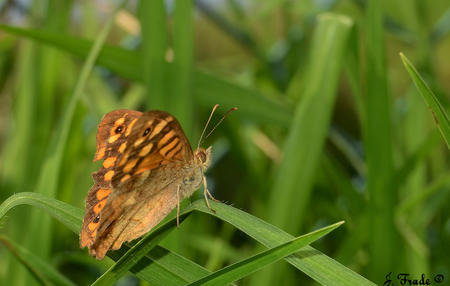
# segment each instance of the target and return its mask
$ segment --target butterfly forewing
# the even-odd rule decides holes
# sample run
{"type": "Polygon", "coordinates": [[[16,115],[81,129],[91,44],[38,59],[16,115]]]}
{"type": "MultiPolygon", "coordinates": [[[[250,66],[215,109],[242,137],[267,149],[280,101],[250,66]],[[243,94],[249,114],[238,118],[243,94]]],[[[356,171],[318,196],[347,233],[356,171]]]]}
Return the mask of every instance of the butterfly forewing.
{"type": "Polygon", "coordinates": [[[193,152],[185,135],[176,119],[168,113],[161,111],[150,111],[143,114],[138,120],[131,131],[126,147],[120,154],[115,164],[115,173],[112,179],[112,186],[116,187],[123,184],[127,184],[131,188],[135,187],[135,184],[141,182],[143,178],[148,177],[153,170],[167,164],[176,164],[177,162],[187,162],[192,160],[193,152]]]}
{"type": "Polygon", "coordinates": [[[177,188],[183,185],[183,178],[187,176],[191,177],[192,170],[198,173],[198,168],[192,168],[193,161],[193,153],[189,143],[180,125],[174,117],[164,111],[151,111],[143,113],[127,110],[120,110],[107,113],[99,125],[97,137],[97,152],[94,160],[103,159],[102,169],[93,174],[94,184],[89,193],[86,202],[86,213],[80,237],[80,245],[89,247],[90,253],[99,259],[103,258],[108,249],[118,249],[124,241],[129,241],[140,236],[149,230],[162,220],[177,205],[177,188]]]}
{"type": "Polygon", "coordinates": [[[97,137],[97,147],[94,161],[103,159],[102,167],[97,172],[93,173],[94,185],[90,190],[86,199],[86,211],[82,228],[80,235],[80,243],[81,247],[92,245],[95,241],[100,218],[99,216],[102,210],[105,206],[108,198],[112,191],[110,180],[113,170],[113,162],[117,157],[117,151],[125,140],[129,134],[126,134],[126,126],[132,126],[143,113],[131,110],[122,110],[124,109],[111,112],[105,115],[98,126],[97,137]]]}

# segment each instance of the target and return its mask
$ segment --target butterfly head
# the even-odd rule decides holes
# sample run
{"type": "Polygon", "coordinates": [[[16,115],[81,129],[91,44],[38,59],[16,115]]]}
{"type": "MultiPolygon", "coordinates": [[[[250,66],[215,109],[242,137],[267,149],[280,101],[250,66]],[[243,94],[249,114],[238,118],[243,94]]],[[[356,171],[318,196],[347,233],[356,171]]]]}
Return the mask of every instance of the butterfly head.
{"type": "Polygon", "coordinates": [[[198,148],[194,153],[195,160],[197,164],[201,166],[203,171],[205,171],[209,166],[211,162],[211,147],[208,147],[206,150],[202,148],[198,148]]]}

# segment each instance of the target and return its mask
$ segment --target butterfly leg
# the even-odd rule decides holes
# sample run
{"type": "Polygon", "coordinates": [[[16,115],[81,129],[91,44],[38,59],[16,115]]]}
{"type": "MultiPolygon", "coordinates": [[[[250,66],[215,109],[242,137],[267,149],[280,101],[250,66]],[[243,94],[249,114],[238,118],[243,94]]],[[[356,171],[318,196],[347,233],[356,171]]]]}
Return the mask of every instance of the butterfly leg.
{"type": "Polygon", "coordinates": [[[207,206],[211,212],[215,213],[215,210],[211,208],[210,203],[209,205],[208,195],[212,200],[217,201],[216,199],[212,197],[208,190],[206,178],[207,177],[203,176],[204,195],[204,196],[207,206]]]}
{"type": "Polygon", "coordinates": [[[180,222],[179,223],[180,209],[180,186],[178,186],[177,189],[177,228],[179,228],[180,222]]]}

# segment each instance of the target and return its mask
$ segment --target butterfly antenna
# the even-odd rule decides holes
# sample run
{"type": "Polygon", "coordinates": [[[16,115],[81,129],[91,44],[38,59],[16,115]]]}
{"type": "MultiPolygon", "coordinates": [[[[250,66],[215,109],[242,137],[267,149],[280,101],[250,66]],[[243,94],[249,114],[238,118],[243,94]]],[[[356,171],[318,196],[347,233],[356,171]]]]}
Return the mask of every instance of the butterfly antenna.
{"type": "Polygon", "coordinates": [[[212,129],[205,137],[205,139],[209,137],[213,132],[222,122],[231,112],[236,110],[239,108],[235,107],[234,107],[227,111],[227,112],[221,119],[212,129]]]}
{"type": "Polygon", "coordinates": [[[203,137],[206,131],[208,125],[212,117],[212,116],[217,108],[219,107],[219,104],[215,104],[212,110],[208,120],[203,130],[198,143],[197,149],[201,147],[200,146],[203,141],[203,137]]]}

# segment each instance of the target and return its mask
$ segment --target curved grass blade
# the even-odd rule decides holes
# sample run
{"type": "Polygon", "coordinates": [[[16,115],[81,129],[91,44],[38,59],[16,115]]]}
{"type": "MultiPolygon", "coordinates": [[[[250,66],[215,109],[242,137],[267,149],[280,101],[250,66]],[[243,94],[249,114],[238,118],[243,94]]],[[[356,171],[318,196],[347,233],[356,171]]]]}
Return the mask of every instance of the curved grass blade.
{"type": "Polygon", "coordinates": [[[258,270],[271,264],[297,251],[301,248],[317,240],[343,224],[344,222],[342,221],[301,236],[292,240],[248,258],[244,260],[221,269],[188,285],[223,285],[238,280],[251,274],[258,270]]]}
{"type": "MultiPolygon", "coordinates": [[[[322,285],[375,285],[375,284],[312,247],[310,246],[305,246],[298,252],[285,258],[286,261],[322,285]]],[[[185,211],[191,209],[213,215],[224,221],[228,222],[265,246],[271,248],[294,239],[294,237],[280,229],[264,221],[245,212],[222,203],[210,202],[211,206],[216,212],[212,214],[201,199],[192,203],[185,211]]]]}
{"type": "MultiPolygon", "coordinates": [[[[170,220],[155,227],[141,239],[122,256],[121,256],[117,262],[113,265],[100,277],[92,284],[93,286],[106,285],[112,285],[120,279],[124,275],[164,238],[174,227],[177,224],[172,215],[170,220]]],[[[183,220],[187,214],[180,215],[180,220],[183,220]]]]}
{"type": "MultiPolygon", "coordinates": [[[[245,212],[221,203],[209,202],[216,213],[211,213],[202,199],[194,202],[182,212],[182,217],[194,210],[213,215],[231,224],[267,247],[274,247],[293,239],[293,236],[264,221],[245,212]]],[[[374,285],[373,283],[312,247],[306,246],[296,253],[285,258],[285,260],[318,282],[325,285],[374,285]]],[[[0,221],[11,208],[18,205],[25,204],[34,205],[42,209],[62,222],[77,234],[81,227],[83,214],[82,210],[52,198],[36,193],[19,193],[10,197],[0,205],[0,221]]],[[[131,272],[143,279],[149,278],[141,273],[147,271],[146,275],[159,275],[156,269],[159,265],[161,270],[172,274],[175,280],[184,279],[188,282],[192,282],[205,276],[207,270],[196,264],[185,259],[180,264],[176,255],[172,255],[170,259],[161,259],[161,247],[156,253],[154,248],[146,258],[151,259],[154,263],[150,264],[138,263],[139,267],[131,268],[131,272]],[[191,267],[184,272],[191,272],[190,276],[178,274],[184,267],[191,267]],[[174,269],[171,265],[177,265],[174,269]]],[[[173,224],[176,218],[173,213],[164,221],[168,224],[173,224]]],[[[161,285],[184,285],[179,283],[175,284],[169,279],[165,281],[159,281],[161,285]]],[[[107,255],[116,259],[115,251],[107,255]]]]}
{"type": "Polygon", "coordinates": [[[450,122],[449,117],[446,112],[442,105],[429,87],[425,82],[416,69],[404,54],[400,52],[400,56],[404,64],[414,83],[419,91],[423,97],[427,105],[432,113],[433,117],[438,128],[449,149],[450,149],[450,122]]]}
{"type": "Polygon", "coordinates": [[[4,236],[0,236],[0,243],[6,246],[7,249],[16,256],[16,257],[42,285],[66,285],[70,286],[75,284],[56,270],[49,264],[22,247],[18,245],[4,236]]]}
{"type": "MultiPolygon", "coordinates": [[[[138,277],[154,285],[183,285],[196,280],[210,273],[208,270],[197,264],[162,247],[157,246],[134,266],[130,271],[138,277]]],[[[55,199],[49,197],[38,193],[22,192],[11,196],[0,205],[0,220],[5,217],[6,213],[15,206],[24,205],[33,205],[46,212],[51,216],[61,222],[75,233],[78,234],[81,228],[83,216],[83,210],[55,199]]],[[[108,256],[116,261],[125,254],[130,247],[125,244],[119,251],[109,252],[108,256]]]]}

